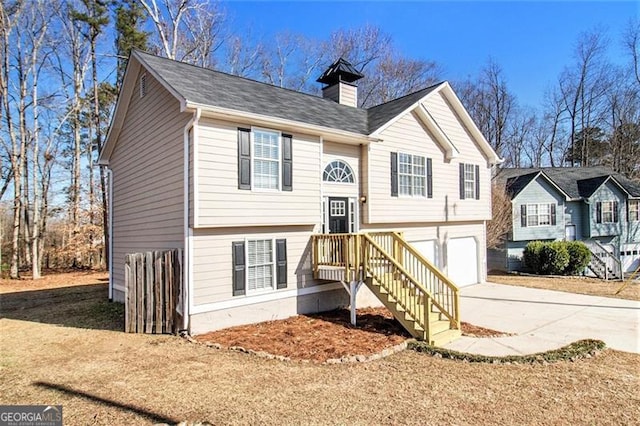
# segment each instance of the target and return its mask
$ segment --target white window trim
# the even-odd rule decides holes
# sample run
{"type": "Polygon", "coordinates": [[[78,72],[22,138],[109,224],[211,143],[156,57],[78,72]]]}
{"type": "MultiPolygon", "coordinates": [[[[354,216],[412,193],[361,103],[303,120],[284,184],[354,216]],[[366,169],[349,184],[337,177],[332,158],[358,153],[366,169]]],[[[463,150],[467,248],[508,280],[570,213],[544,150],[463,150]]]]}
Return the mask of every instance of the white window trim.
{"type": "Polygon", "coordinates": [[[276,250],[276,237],[256,237],[254,238],[245,238],[244,242],[245,246],[245,263],[246,267],[245,278],[245,296],[268,293],[275,292],[277,289],[276,281],[277,282],[276,272],[277,272],[276,266],[277,262],[276,259],[277,255],[276,250]],[[272,279],[271,288],[259,289],[255,289],[253,290],[249,289],[249,241],[261,241],[264,240],[271,240],[272,264],[271,263],[272,274],[272,279]]]}
{"type": "Polygon", "coordinates": [[[602,224],[606,224],[619,223],[615,221],[614,222],[615,216],[615,201],[613,200],[608,200],[606,201],[601,201],[601,222],[602,224]],[[611,220],[605,220],[605,213],[611,214],[610,215],[611,220]],[[610,210],[607,212],[605,212],[605,205],[610,206],[610,210]]]}
{"type": "Polygon", "coordinates": [[[251,126],[250,143],[251,171],[251,192],[282,192],[282,132],[277,130],[251,126]],[[255,186],[256,179],[255,178],[255,163],[256,157],[254,151],[254,131],[259,131],[278,134],[278,188],[259,188],[255,186]]]}
{"type": "Polygon", "coordinates": [[[356,175],[353,170],[349,163],[344,160],[336,158],[327,162],[325,166],[322,170],[321,175],[322,182],[326,184],[337,185],[356,185],[357,181],[356,175]],[[353,182],[344,182],[328,181],[324,179],[324,174],[326,170],[334,161],[342,162],[347,166],[351,173],[352,179],[353,177],[353,182]]]}
{"type": "Polygon", "coordinates": [[[628,203],[627,208],[629,209],[628,214],[628,221],[631,222],[636,222],[640,221],[640,200],[628,200],[628,203]],[[631,210],[631,205],[636,205],[635,210],[631,210]],[[635,217],[632,217],[632,212],[635,212],[635,217]]]}
{"type": "MultiPolygon", "coordinates": [[[[546,227],[550,227],[554,226],[552,216],[552,210],[553,210],[551,206],[556,203],[529,203],[525,204],[527,212],[527,218],[526,216],[527,224],[526,228],[546,227]],[[549,224],[540,224],[540,206],[547,206],[549,210],[548,209],[549,224]],[[538,225],[532,225],[529,223],[530,217],[536,216],[538,220],[538,225]],[[532,216],[529,212],[529,206],[536,206],[536,214],[532,216]]],[[[557,211],[557,205],[556,208],[557,211]]]]}
{"type": "Polygon", "coordinates": [[[398,161],[396,165],[398,174],[398,198],[412,198],[423,199],[427,198],[428,189],[427,174],[427,157],[422,155],[405,153],[406,152],[398,152],[396,160],[398,161]],[[414,159],[416,157],[421,157],[424,161],[424,175],[422,176],[424,179],[424,194],[415,194],[414,187],[414,183],[413,178],[421,176],[413,173],[414,159]],[[400,173],[400,158],[402,155],[406,155],[412,158],[411,159],[412,173],[410,174],[400,173]],[[401,186],[400,181],[402,176],[411,176],[411,188],[412,194],[405,194],[401,192],[401,186]]]}
{"type": "Polygon", "coordinates": [[[465,199],[476,199],[476,181],[475,164],[468,163],[464,163],[463,171],[463,175],[464,189],[465,199]],[[467,183],[471,182],[472,184],[471,195],[467,191],[467,183]],[[467,168],[470,168],[472,177],[471,179],[467,179],[467,168]]]}

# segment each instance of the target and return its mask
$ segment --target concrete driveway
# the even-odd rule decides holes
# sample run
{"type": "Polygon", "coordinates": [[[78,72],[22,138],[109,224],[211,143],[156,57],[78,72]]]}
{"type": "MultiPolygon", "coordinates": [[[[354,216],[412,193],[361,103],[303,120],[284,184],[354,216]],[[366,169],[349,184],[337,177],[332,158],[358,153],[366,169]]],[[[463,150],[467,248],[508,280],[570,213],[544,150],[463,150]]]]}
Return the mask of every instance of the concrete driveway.
{"type": "Polygon", "coordinates": [[[444,347],[463,352],[500,356],[516,354],[530,354],[557,348],[581,339],[591,338],[605,341],[608,347],[622,351],[640,353],[640,302],[627,300],[513,286],[485,283],[462,288],[460,301],[462,320],[482,327],[517,334],[513,336],[494,338],[482,338],[462,337],[444,347]]]}

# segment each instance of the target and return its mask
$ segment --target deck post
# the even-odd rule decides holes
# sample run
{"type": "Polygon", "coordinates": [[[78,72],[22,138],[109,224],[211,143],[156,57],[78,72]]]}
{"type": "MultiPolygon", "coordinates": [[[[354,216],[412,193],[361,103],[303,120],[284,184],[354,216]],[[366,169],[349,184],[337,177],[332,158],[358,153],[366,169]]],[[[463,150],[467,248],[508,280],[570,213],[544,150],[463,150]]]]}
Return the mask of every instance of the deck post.
{"type": "Polygon", "coordinates": [[[350,306],[350,321],[353,326],[356,326],[356,315],[357,311],[356,306],[356,301],[357,293],[363,281],[352,280],[349,284],[350,306]]]}

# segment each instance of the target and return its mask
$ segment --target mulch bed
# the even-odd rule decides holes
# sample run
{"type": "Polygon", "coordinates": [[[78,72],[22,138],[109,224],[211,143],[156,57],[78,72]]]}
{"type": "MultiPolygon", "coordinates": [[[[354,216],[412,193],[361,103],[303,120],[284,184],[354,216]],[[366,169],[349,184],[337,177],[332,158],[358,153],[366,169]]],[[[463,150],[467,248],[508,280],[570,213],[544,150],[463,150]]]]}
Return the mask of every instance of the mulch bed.
{"type": "MultiPolygon", "coordinates": [[[[239,346],[245,349],[287,357],[293,360],[308,360],[314,362],[322,362],[333,359],[359,355],[369,356],[402,343],[411,337],[394,318],[386,308],[358,309],[355,327],[350,324],[350,311],[342,309],[316,314],[300,315],[283,320],[271,321],[243,326],[239,326],[195,336],[195,340],[204,343],[215,343],[227,347],[239,346]]],[[[462,322],[463,334],[478,337],[493,337],[505,334],[462,322]]]]}

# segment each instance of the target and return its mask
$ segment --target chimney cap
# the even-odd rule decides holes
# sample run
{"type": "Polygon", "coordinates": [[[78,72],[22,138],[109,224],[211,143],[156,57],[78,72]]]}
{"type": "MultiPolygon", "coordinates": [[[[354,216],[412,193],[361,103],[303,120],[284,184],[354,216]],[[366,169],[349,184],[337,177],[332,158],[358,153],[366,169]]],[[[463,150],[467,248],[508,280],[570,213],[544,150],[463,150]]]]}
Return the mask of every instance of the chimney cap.
{"type": "Polygon", "coordinates": [[[332,85],[341,81],[344,82],[351,83],[364,77],[364,75],[358,71],[347,61],[341,57],[328,68],[316,81],[325,84],[332,85]]]}

